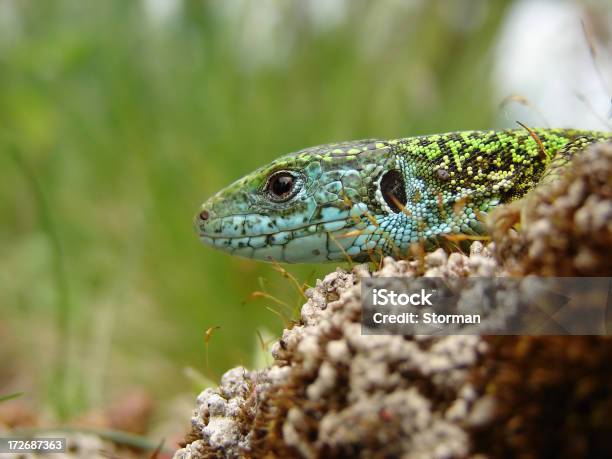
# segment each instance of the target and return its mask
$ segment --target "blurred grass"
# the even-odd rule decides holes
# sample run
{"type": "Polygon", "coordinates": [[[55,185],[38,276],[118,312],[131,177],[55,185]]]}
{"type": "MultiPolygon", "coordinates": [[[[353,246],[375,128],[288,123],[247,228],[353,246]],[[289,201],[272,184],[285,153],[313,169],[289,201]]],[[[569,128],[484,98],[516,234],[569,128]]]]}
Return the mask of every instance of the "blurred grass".
{"type": "MultiPolygon", "coordinates": [[[[279,333],[283,323],[266,309],[264,299],[241,305],[265,278],[270,293],[296,304],[301,301],[292,286],[268,265],[230,257],[201,246],[192,229],[192,217],[205,197],[244,174],[283,153],[314,144],[367,137],[393,137],[491,126],[496,104],[490,93],[491,45],[508,1],[408,2],[335,2],[344,8],[331,12],[321,1],[185,1],[165,16],[152,14],[159,2],[108,0],[103,2],[3,0],[0,10],[0,214],[0,325],[5,347],[18,349],[17,366],[25,373],[0,382],[50,406],[63,419],[101,403],[128,386],[143,385],[164,398],[191,388],[182,368],[192,367],[214,378],[233,365],[250,363],[259,328],[279,333]],[[210,369],[205,366],[205,333],[211,326],[220,326],[209,341],[210,369]]],[[[304,266],[288,268],[300,279],[311,283],[332,266],[304,266]]]]}

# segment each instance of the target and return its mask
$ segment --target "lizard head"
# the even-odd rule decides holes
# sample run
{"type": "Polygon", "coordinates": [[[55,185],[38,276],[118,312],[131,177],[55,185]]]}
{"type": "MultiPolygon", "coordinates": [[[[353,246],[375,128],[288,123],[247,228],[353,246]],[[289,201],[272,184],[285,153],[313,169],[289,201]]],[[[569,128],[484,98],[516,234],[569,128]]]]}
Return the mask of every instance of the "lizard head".
{"type": "Polygon", "coordinates": [[[374,240],[362,233],[374,233],[376,214],[380,208],[376,194],[385,165],[393,161],[388,146],[375,140],[360,141],[325,145],[310,148],[282,157],[235,182],[213,196],[203,204],[195,219],[195,227],[203,243],[236,255],[263,260],[285,262],[321,262],[347,259],[347,255],[355,259],[368,259],[367,251],[378,246],[379,236],[374,240]]]}
{"type": "Polygon", "coordinates": [[[453,235],[476,235],[485,232],[481,218],[499,204],[520,198],[537,183],[547,163],[542,154],[557,151],[569,141],[567,137],[541,130],[537,132],[538,141],[526,130],[512,131],[469,131],[382,141],[368,140],[325,145],[309,148],[283,157],[237,181],[208,200],[194,221],[202,242],[237,255],[258,259],[288,262],[315,262],[351,259],[355,261],[366,261],[376,252],[401,256],[412,243],[423,242],[437,244],[453,235]]]}

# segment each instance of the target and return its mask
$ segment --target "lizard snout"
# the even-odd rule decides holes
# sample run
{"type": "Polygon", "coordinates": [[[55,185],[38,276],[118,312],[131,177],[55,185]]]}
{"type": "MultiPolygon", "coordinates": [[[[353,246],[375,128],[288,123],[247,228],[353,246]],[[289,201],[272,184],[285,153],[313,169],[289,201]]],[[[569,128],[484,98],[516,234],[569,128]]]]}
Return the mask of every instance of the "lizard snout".
{"type": "Polygon", "coordinates": [[[207,206],[203,206],[198,213],[194,216],[194,225],[196,230],[199,234],[203,234],[209,232],[211,223],[214,221],[216,214],[207,206]]]}

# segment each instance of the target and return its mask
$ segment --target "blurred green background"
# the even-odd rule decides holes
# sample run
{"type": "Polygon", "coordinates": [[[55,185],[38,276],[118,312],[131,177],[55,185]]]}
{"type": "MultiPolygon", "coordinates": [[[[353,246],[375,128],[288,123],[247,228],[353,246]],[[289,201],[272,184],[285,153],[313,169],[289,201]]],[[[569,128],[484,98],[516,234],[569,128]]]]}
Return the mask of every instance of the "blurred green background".
{"type": "MultiPolygon", "coordinates": [[[[27,1],[0,0],[0,393],[26,391],[25,397],[60,418],[69,418],[103,404],[128,387],[144,387],[159,399],[200,388],[193,373],[215,379],[235,364],[251,365],[258,343],[257,329],[279,335],[284,321],[265,308],[275,304],[263,298],[243,304],[252,292],[263,289],[296,307],[301,300],[293,285],[268,265],[230,257],[201,245],[192,228],[192,218],[205,198],[233,180],[284,153],[314,144],[369,137],[399,137],[426,133],[500,126],[499,96],[494,92],[492,75],[496,37],[512,1],[476,1],[181,1],[177,0],[27,1]],[[209,340],[207,365],[206,330],[218,326],[209,340]]],[[[309,284],[334,266],[291,266],[288,271],[309,284]]]]}

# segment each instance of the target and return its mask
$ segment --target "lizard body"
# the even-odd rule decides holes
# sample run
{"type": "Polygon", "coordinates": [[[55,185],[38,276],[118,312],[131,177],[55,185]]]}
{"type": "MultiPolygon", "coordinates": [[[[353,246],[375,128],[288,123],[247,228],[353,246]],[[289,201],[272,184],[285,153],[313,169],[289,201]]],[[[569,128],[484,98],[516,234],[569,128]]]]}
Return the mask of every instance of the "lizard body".
{"type": "Polygon", "coordinates": [[[540,183],[554,179],[577,151],[592,143],[612,140],[612,133],[556,129],[518,129],[499,131],[466,131],[389,140],[370,139],[311,147],[280,158],[235,182],[205,202],[195,220],[196,229],[203,243],[240,256],[278,262],[321,262],[351,259],[361,261],[369,259],[372,253],[401,256],[413,242],[423,241],[429,246],[449,235],[480,235],[486,233],[481,217],[497,206],[520,198],[540,183]]]}

